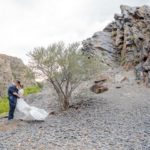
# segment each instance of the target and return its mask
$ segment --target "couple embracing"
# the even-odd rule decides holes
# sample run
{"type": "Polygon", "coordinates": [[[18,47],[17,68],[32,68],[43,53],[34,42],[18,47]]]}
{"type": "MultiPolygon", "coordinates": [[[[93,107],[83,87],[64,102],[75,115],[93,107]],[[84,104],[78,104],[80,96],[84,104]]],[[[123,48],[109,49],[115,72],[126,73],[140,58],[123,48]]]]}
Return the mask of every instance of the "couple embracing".
{"type": "Polygon", "coordinates": [[[38,107],[31,106],[24,101],[23,96],[24,93],[23,86],[19,80],[16,80],[10,87],[9,85],[8,91],[9,107],[9,111],[8,120],[10,120],[14,119],[14,113],[16,108],[20,113],[24,114],[23,115],[21,119],[24,120],[38,120],[42,121],[45,120],[48,115],[48,114],[45,110],[37,108],[38,107]]]}

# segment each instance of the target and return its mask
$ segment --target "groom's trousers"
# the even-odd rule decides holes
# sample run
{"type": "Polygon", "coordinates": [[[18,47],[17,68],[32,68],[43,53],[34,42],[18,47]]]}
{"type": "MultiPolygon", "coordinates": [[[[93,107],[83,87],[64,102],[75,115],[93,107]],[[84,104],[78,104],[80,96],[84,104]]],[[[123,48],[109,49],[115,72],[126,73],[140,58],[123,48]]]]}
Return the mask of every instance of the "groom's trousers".
{"type": "Polygon", "coordinates": [[[17,100],[18,99],[12,96],[9,96],[9,113],[8,120],[10,120],[14,118],[14,113],[16,106],[17,100]]]}

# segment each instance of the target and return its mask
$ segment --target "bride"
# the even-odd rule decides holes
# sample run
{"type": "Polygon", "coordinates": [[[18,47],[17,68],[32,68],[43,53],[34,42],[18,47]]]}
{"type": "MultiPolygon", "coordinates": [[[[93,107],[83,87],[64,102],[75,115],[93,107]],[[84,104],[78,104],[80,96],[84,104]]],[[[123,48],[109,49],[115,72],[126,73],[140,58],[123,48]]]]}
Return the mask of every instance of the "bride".
{"type": "Polygon", "coordinates": [[[20,112],[24,114],[24,117],[20,119],[27,120],[37,120],[41,121],[45,120],[48,115],[48,111],[47,113],[44,109],[40,109],[36,107],[32,106],[31,106],[24,101],[23,96],[24,92],[23,87],[23,85],[20,85],[19,90],[19,92],[18,93],[20,98],[17,99],[17,102],[16,109],[20,112]]]}

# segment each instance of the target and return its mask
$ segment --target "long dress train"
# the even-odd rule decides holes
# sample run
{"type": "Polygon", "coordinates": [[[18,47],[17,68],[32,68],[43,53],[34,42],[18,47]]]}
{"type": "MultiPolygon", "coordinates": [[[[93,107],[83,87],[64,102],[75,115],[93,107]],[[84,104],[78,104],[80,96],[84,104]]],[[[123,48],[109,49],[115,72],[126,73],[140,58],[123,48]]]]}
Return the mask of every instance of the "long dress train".
{"type": "MultiPolygon", "coordinates": [[[[47,112],[43,109],[38,108],[33,106],[31,106],[25,102],[23,98],[19,98],[17,101],[16,109],[20,112],[24,114],[24,116],[20,119],[27,120],[39,120],[44,121],[48,115],[48,112],[47,112]]],[[[19,91],[19,95],[22,96],[23,96],[24,91],[22,90],[24,89],[20,89],[19,91]]]]}

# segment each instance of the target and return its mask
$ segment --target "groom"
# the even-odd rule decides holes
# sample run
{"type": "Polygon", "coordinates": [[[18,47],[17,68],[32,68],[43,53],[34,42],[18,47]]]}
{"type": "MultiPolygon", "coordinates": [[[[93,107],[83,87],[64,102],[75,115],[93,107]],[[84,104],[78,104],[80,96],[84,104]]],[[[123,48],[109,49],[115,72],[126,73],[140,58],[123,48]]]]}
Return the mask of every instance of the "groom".
{"type": "Polygon", "coordinates": [[[9,106],[9,111],[8,120],[12,120],[14,117],[14,112],[16,107],[17,99],[18,97],[19,99],[18,88],[20,86],[20,82],[21,81],[17,80],[15,81],[14,82],[10,87],[9,85],[8,92],[9,106]]]}

